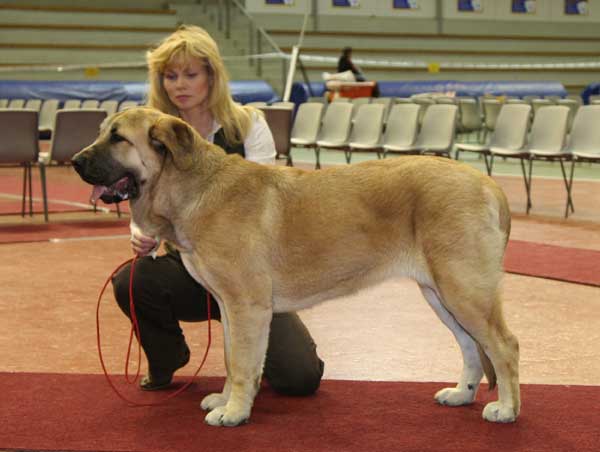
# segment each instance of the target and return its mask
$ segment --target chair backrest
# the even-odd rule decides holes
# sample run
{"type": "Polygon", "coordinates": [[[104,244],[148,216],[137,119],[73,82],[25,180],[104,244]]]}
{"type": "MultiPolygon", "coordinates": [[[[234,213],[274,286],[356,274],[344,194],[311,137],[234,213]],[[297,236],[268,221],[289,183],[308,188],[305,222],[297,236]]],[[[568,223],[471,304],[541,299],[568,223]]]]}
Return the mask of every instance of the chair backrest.
{"type": "Polygon", "coordinates": [[[38,112],[35,110],[23,109],[1,109],[0,114],[0,150],[0,163],[8,164],[27,163],[31,163],[37,161],[39,151],[38,142],[38,112]]]}
{"type": "Polygon", "coordinates": [[[501,109],[496,122],[495,128],[490,141],[490,147],[497,147],[505,149],[516,150],[522,149],[525,145],[526,137],[529,125],[529,120],[531,112],[531,106],[528,104],[504,104],[501,109]]]}
{"type": "Polygon", "coordinates": [[[457,114],[458,108],[456,105],[444,104],[436,104],[428,107],[423,119],[423,123],[415,144],[419,148],[438,150],[443,150],[450,149],[454,142],[457,114]]]}
{"type": "Polygon", "coordinates": [[[353,105],[348,102],[333,102],[328,107],[325,113],[322,126],[320,130],[319,140],[338,142],[345,142],[348,137],[351,124],[351,120],[353,105]]]}
{"type": "Polygon", "coordinates": [[[340,96],[336,97],[330,102],[333,103],[350,103],[351,101],[351,99],[347,97],[338,97],[340,96]]]}
{"type": "Polygon", "coordinates": [[[81,104],[81,108],[84,109],[98,109],[99,107],[99,101],[95,99],[86,99],[88,100],[84,100],[81,104]]]}
{"type": "Polygon", "coordinates": [[[554,102],[546,98],[542,99],[535,99],[531,101],[534,117],[538,110],[541,109],[541,108],[554,105],[554,102]]]}
{"type": "Polygon", "coordinates": [[[351,101],[354,107],[353,109],[352,120],[354,121],[358,113],[360,106],[368,104],[372,101],[370,97],[356,97],[358,98],[353,98],[351,101]]]}
{"type": "Polygon", "coordinates": [[[482,122],[481,115],[477,101],[473,98],[460,98],[456,101],[459,108],[459,121],[461,130],[468,131],[479,130],[482,126],[482,122]]]}
{"type": "Polygon", "coordinates": [[[24,108],[26,109],[30,109],[35,110],[39,112],[41,108],[42,104],[42,100],[40,99],[30,99],[26,101],[24,108]]]}
{"type": "Polygon", "coordinates": [[[324,104],[319,102],[309,102],[300,104],[295,117],[291,134],[291,139],[297,139],[304,140],[311,143],[315,142],[317,138],[321,123],[321,119],[324,108],[324,104]]]}
{"type": "Polygon", "coordinates": [[[390,112],[388,119],[383,141],[384,145],[405,146],[409,146],[413,144],[417,135],[419,123],[419,113],[422,106],[412,103],[401,103],[393,106],[390,112]]]}
{"type": "Polygon", "coordinates": [[[567,148],[568,151],[576,151],[596,154],[600,156],[600,105],[587,105],[579,108],[575,116],[567,148]]]}
{"type": "Polygon", "coordinates": [[[13,109],[24,108],[25,104],[25,100],[23,99],[11,99],[8,104],[8,108],[13,109]]]}
{"type": "Polygon", "coordinates": [[[245,104],[245,105],[257,108],[259,108],[267,106],[267,102],[261,101],[257,101],[255,102],[249,102],[245,104]]]}
{"type": "Polygon", "coordinates": [[[58,109],[59,103],[59,99],[46,99],[43,103],[40,110],[39,121],[39,126],[40,130],[52,130],[54,127],[55,116],[58,109]]]}
{"type": "Polygon", "coordinates": [[[498,116],[503,105],[499,100],[492,98],[484,98],[482,101],[483,110],[484,114],[484,121],[485,127],[489,130],[494,130],[495,128],[498,116]]]}
{"type": "Polygon", "coordinates": [[[125,109],[138,106],[138,102],[134,101],[124,101],[120,103],[118,109],[119,112],[125,110],[125,109]]]}
{"type": "Polygon", "coordinates": [[[571,130],[573,123],[574,118],[577,112],[581,105],[577,100],[570,98],[563,99],[559,99],[557,102],[558,105],[563,105],[569,108],[569,112],[567,126],[567,133],[571,130]]]}
{"type": "Polygon", "coordinates": [[[81,107],[81,100],[79,99],[69,99],[64,102],[62,109],[80,109],[81,107]]]}
{"type": "Polygon", "coordinates": [[[270,106],[265,106],[261,108],[265,115],[265,119],[272,133],[275,145],[276,151],[278,155],[288,155],[290,152],[290,143],[292,123],[293,108],[270,106]]]}
{"type": "Polygon", "coordinates": [[[361,105],[358,109],[358,112],[356,116],[349,141],[352,143],[357,143],[366,146],[377,146],[380,142],[383,129],[383,122],[386,109],[386,105],[379,103],[361,105]]]}
{"type": "Polygon", "coordinates": [[[4,99],[0,99],[0,108],[7,108],[9,103],[8,99],[2,98],[4,99]]]}
{"type": "Polygon", "coordinates": [[[107,114],[109,116],[113,114],[117,111],[118,105],[118,101],[109,99],[104,101],[100,103],[99,108],[99,109],[104,110],[107,114]]]}
{"type": "Polygon", "coordinates": [[[57,111],[55,124],[50,147],[50,159],[59,162],[69,162],[75,154],[93,142],[98,135],[100,125],[107,115],[105,111],[97,109],[73,109],[71,110],[61,110],[57,111]]]}
{"type": "Polygon", "coordinates": [[[558,152],[562,149],[565,141],[569,108],[564,106],[552,105],[539,109],[534,118],[529,139],[528,147],[531,149],[547,151],[558,152]]]}
{"type": "Polygon", "coordinates": [[[438,96],[434,98],[435,102],[439,104],[455,104],[458,102],[457,101],[455,97],[445,96],[438,96]]]}

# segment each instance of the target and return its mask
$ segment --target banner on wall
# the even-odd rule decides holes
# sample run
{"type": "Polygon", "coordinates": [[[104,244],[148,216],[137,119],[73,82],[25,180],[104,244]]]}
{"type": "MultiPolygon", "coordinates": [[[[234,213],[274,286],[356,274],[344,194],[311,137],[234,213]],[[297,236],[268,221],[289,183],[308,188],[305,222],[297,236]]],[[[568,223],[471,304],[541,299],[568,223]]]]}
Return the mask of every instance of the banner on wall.
{"type": "Polygon", "coordinates": [[[292,5],[294,4],[294,0],[265,0],[265,4],[270,5],[292,5]]]}
{"type": "Polygon", "coordinates": [[[531,13],[531,14],[536,12],[537,4],[536,0],[512,0],[512,12],[515,13],[531,13]]]}
{"type": "Polygon", "coordinates": [[[588,0],[565,0],[565,14],[572,15],[587,15],[589,10],[588,0]]]}
{"type": "Polygon", "coordinates": [[[414,10],[419,8],[419,0],[393,0],[393,9],[409,9],[414,10]]]}
{"type": "Polygon", "coordinates": [[[332,5],[335,7],[359,7],[360,5],[360,0],[332,0],[332,5]]]}
{"type": "Polygon", "coordinates": [[[483,0],[458,0],[457,4],[457,8],[459,12],[483,12],[483,0]]]}

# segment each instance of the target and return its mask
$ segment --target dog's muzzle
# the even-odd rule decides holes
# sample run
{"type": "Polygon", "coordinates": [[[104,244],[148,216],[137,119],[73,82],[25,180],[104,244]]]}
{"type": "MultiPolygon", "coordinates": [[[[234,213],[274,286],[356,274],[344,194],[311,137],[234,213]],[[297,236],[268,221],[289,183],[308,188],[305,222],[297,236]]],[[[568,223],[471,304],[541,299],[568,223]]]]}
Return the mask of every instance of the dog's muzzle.
{"type": "Polygon", "coordinates": [[[94,163],[93,159],[83,151],[74,156],[71,162],[76,171],[85,182],[94,185],[90,199],[91,204],[95,204],[99,199],[108,204],[115,203],[136,198],[139,194],[139,186],[135,177],[120,166],[108,167],[100,167],[94,163]]]}

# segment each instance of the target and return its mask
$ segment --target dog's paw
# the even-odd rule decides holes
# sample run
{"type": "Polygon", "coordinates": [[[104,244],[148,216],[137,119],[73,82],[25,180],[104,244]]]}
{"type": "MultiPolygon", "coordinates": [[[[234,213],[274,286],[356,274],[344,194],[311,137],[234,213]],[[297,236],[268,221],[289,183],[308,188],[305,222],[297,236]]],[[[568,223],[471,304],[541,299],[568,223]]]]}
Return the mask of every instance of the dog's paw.
{"type": "Polygon", "coordinates": [[[201,404],[201,408],[207,411],[211,411],[218,407],[225,406],[227,402],[227,397],[222,393],[212,393],[207,396],[202,400],[201,404]]]}
{"type": "Polygon", "coordinates": [[[501,404],[499,401],[487,403],[483,411],[483,418],[488,421],[493,422],[504,423],[508,423],[515,422],[517,416],[513,407],[511,406],[501,404]]]}
{"type": "Polygon", "coordinates": [[[437,402],[442,405],[453,406],[460,406],[470,404],[474,401],[476,394],[477,390],[463,390],[456,388],[446,388],[437,392],[434,397],[437,402]]]}
{"type": "Polygon", "coordinates": [[[234,410],[225,406],[221,406],[214,409],[206,415],[205,420],[206,423],[212,426],[219,426],[234,427],[248,422],[250,413],[243,410],[234,410]]]}

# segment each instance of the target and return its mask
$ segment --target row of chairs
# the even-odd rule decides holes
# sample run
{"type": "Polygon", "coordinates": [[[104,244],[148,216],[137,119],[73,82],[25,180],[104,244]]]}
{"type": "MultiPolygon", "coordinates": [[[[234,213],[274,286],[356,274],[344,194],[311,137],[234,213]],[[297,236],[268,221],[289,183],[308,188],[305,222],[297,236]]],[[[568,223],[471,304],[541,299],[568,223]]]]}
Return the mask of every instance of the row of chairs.
{"type": "Polygon", "coordinates": [[[76,99],[68,99],[62,103],[57,99],[51,98],[43,100],[39,99],[0,99],[0,110],[7,109],[25,109],[37,111],[39,120],[38,127],[40,139],[49,139],[55,126],[55,119],[56,113],[60,110],[80,109],[103,110],[108,115],[139,104],[135,101],[121,101],[109,99],[110,100],[100,101],[96,99],[88,99],[84,100],[76,99]]]}
{"type": "MultiPolygon", "coordinates": [[[[39,112],[32,109],[0,109],[0,166],[19,166],[23,168],[22,208],[20,213],[25,217],[27,196],[29,200],[29,214],[32,215],[33,208],[32,181],[32,170],[35,166],[39,167],[43,199],[44,219],[48,222],[48,208],[46,174],[46,168],[51,166],[69,163],[73,155],[94,141],[101,123],[107,116],[106,111],[98,109],[78,109],[60,110],[56,112],[54,128],[48,151],[41,151],[39,144],[39,112]]],[[[120,217],[120,210],[117,204],[117,212],[120,217]]]]}
{"type": "Polygon", "coordinates": [[[426,110],[420,129],[419,118],[420,106],[412,103],[392,105],[384,131],[384,120],[385,106],[378,103],[361,105],[352,122],[353,108],[351,103],[334,102],[330,104],[323,115],[323,103],[304,103],[299,106],[292,129],[290,142],[292,146],[315,149],[316,169],[320,168],[320,151],[323,149],[344,151],[347,163],[351,163],[353,151],[375,151],[380,159],[390,153],[422,153],[449,156],[454,144],[455,126],[458,109],[456,105],[441,104],[432,106],[426,110]]]}
{"type": "Polygon", "coordinates": [[[479,145],[460,143],[456,145],[456,156],[458,160],[460,152],[474,152],[483,156],[488,174],[492,176],[494,157],[519,158],[527,197],[526,210],[528,214],[532,206],[531,197],[532,173],[535,160],[559,161],[567,195],[565,217],[574,211],[572,196],[573,180],[576,162],[600,163],[600,105],[590,105],[579,108],[573,120],[572,127],[569,134],[568,126],[570,110],[565,106],[555,105],[539,110],[534,119],[528,136],[528,130],[532,106],[525,104],[507,104],[502,107],[493,133],[488,145],[479,145]],[[566,173],[565,164],[571,162],[570,176],[566,173]]]}

